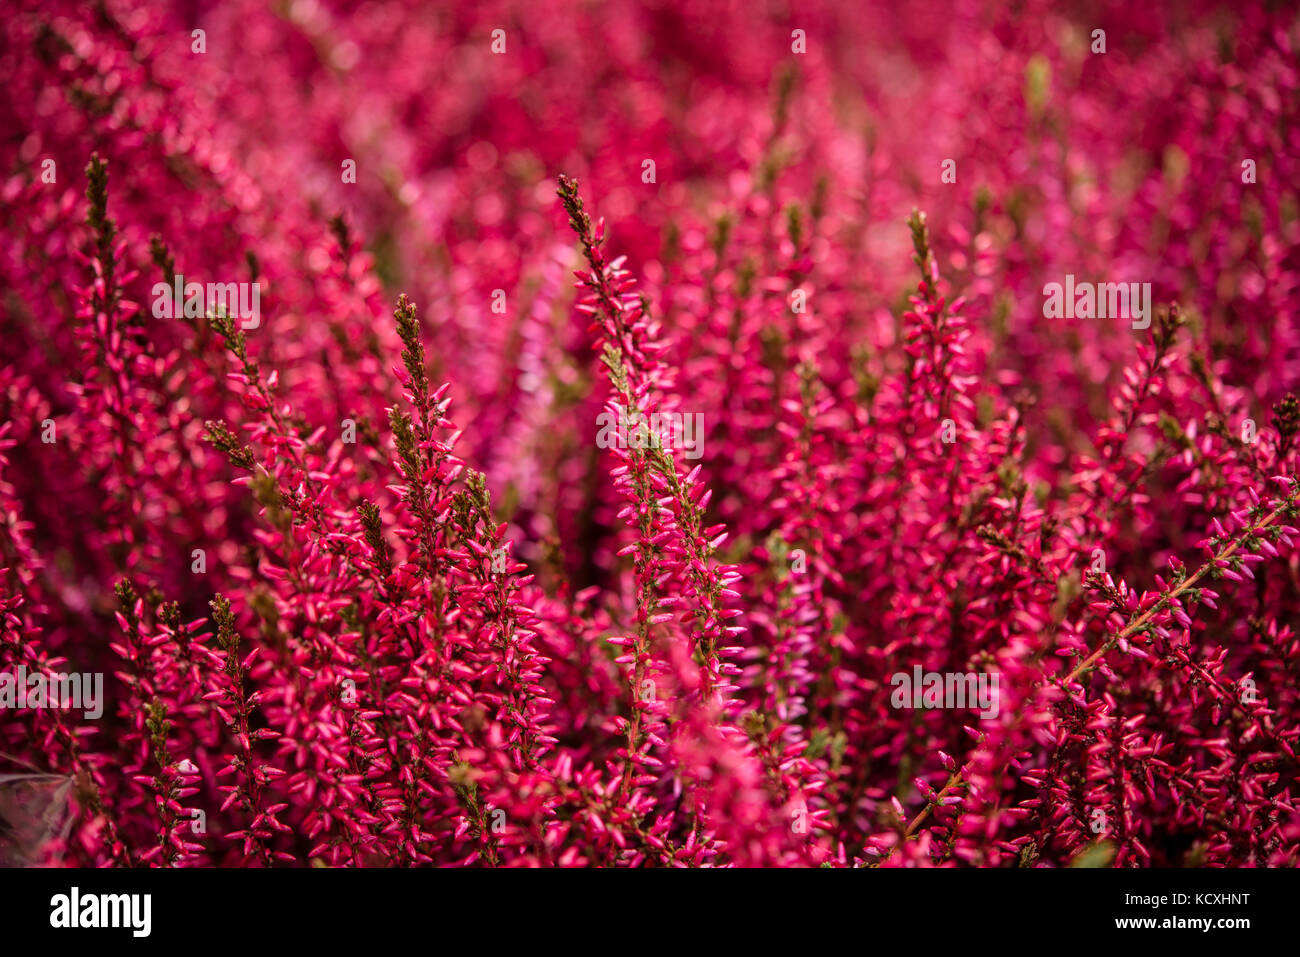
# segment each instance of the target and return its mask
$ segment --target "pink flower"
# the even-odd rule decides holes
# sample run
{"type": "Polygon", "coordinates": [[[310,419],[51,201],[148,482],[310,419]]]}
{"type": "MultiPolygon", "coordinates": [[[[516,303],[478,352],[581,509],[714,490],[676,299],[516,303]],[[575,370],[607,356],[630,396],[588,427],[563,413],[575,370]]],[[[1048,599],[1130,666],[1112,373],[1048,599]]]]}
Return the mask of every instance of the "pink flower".
{"type": "Polygon", "coordinates": [[[506,10],[385,9],[382,17],[326,0],[281,14],[244,0],[191,16],[131,0],[95,11],[55,0],[5,20],[0,311],[0,762],[50,793],[62,819],[6,823],[1,863],[107,866],[1068,866],[1296,866],[1300,858],[1294,775],[1300,734],[1296,562],[1300,276],[1288,107],[1299,83],[1288,13],[1195,2],[1176,18],[1153,6],[1115,18],[1103,56],[1054,5],[824,3],[738,31],[729,16],[697,5],[505,4],[506,10]],[[1151,293],[1124,316],[1048,309],[1044,290],[1069,278],[1117,297],[1121,282],[1151,293]],[[22,688],[76,688],[85,701],[16,705],[22,688]],[[512,23],[503,56],[483,38],[512,23]]]}

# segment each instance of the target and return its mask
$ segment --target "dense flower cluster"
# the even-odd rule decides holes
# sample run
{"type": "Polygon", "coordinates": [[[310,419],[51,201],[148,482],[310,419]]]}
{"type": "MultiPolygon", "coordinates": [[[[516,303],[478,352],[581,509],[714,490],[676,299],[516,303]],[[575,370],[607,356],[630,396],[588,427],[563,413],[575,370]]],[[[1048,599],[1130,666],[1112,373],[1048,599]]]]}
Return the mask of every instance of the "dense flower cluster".
{"type": "Polygon", "coordinates": [[[1300,520],[1300,122],[1300,19],[1284,5],[1161,5],[953,2],[444,3],[234,0],[212,8],[130,1],[8,3],[0,41],[0,753],[0,863],[85,865],[1296,866],[1300,720],[1300,520]],[[1045,286],[1149,282],[1148,320],[1050,312],[1045,286]],[[103,674],[103,711],[9,700],[19,676],[103,674]],[[602,415],[628,422],[703,415],[699,460],[645,427],[613,446],[596,440],[602,415]],[[988,708],[897,686],[912,674],[994,677],[988,708]],[[190,282],[258,286],[260,311],[158,300],[190,282]]]}

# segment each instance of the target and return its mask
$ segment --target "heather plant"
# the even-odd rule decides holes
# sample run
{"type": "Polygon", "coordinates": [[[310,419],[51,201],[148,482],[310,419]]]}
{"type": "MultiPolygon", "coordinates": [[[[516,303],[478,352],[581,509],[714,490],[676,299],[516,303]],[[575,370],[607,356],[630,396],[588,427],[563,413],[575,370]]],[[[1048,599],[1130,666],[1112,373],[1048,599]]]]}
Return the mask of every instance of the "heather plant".
{"type": "Polygon", "coordinates": [[[1191,3],[1179,12],[1074,4],[817,4],[781,11],[726,4],[259,4],[238,0],[198,14],[187,5],[11,3],[3,23],[0,176],[0,676],[103,675],[102,715],[0,681],[0,863],[75,866],[1295,866],[1300,860],[1295,794],[1300,716],[1300,565],[1293,549],[1300,509],[1300,206],[1295,189],[1298,18],[1285,8],[1191,3]],[[1149,310],[1098,308],[1120,286],[1150,291],[1149,310]],[[1077,279],[1094,299],[1046,305],[1077,279]],[[632,423],[617,442],[600,438],[606,422],[632,423]]]}

